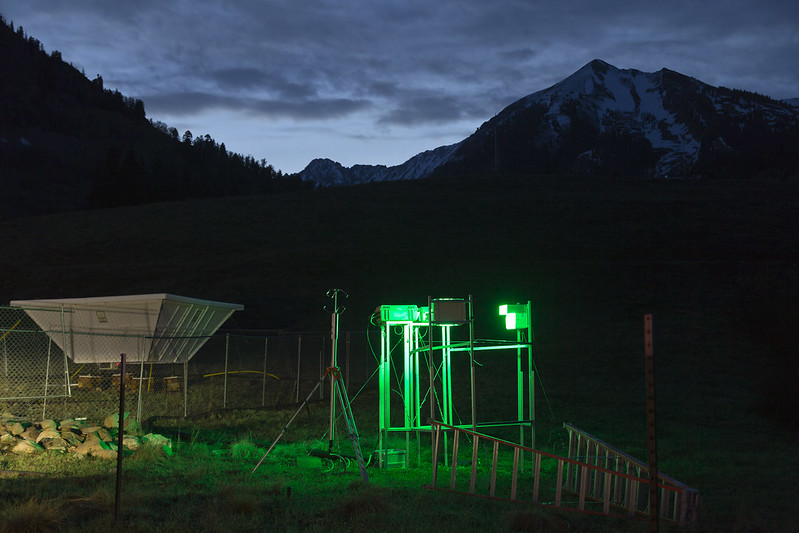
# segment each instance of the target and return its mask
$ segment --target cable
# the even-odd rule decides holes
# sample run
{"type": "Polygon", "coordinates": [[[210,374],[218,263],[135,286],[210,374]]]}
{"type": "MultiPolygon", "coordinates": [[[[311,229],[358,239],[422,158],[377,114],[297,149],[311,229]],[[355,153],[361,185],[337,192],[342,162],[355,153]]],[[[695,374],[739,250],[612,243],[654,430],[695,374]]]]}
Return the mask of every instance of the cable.
{"type": "MultiPolygon", "coordinates": [[[[532,357],[533,368],[537,377],[543,393],[549,411],[552,419],[552,423],[556,423],[556,419],[543,382],[541,378],[541,375],[537,368],[535,361],[535,357],[532,357]]],[[[531,327],[531,336],[530,343],[534,353],[538,353],[535,348],[536,344],[535,339],[535,335],[531,327]]]]}
{"type": "MultiPolygon", "coordinates": [[[[371,341],[371,338],[369,334],[369,327],[367,326],[366,334],[367,338],[367,343],[375,361],[379,364],[379,359],[375,351],[371,341]]],[[[377,312],[373,312],[369,320],[370,324],[374,326],[379,327],[379,325],[375,322],[375,318],[378,314],[377,312]]]]}
{"type": "Polygon", "coordinates": [[[357,392],[350,401],[351,404],[364,389],[378,371],[380,369],[375,369],[366,381],[357,392]]]}

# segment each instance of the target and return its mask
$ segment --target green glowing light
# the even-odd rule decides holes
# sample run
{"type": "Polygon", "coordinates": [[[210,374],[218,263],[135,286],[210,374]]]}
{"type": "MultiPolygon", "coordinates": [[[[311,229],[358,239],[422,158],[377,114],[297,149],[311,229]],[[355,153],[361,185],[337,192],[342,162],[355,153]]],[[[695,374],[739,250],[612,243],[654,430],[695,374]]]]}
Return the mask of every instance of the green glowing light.
{"type": "Polygon", "coordinates": [[[380,308],[381,321],[386,322],[392,322],[396,321],[411,322],[419,319],[419,311],[416,305],[382,305],[380,308]]]}
{"type": "Polygon", "coordinates": [[[422,322],[429,322],[430,316],[429,311],[429,307],[424,306],[426,307],[420,307],[419,310],[419,321],[422,322]]]}
{"type": "Polygon", "coordinates": [[[504,304],[499,306],[499,316],[505,316],[505,326],[507,330],[511,330],[528,328],[530,323],[526,305],[520,304],[504,304]]]}

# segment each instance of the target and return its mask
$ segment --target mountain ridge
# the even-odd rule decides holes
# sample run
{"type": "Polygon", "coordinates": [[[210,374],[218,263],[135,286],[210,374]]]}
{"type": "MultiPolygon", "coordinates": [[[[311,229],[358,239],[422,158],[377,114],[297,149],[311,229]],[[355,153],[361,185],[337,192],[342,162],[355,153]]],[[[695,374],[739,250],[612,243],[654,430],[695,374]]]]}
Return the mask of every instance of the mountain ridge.
{"type": "Polygon", "coordinates": [[[401,164],[392,166],[359,164],[349,167],[345,167],[339,163],[327,158],[317,158],[311,161],[300,174],[305,182],[323,183],[327,186],[340,186],[356,183],[393,181],[411,179],[419,179],[425,177],[451,155],[458,148],[459,142],[451,145],[446,145],[419,153],[401,164]]]}
{"type": "Polygon", "coordinates": [[[737,177],[742,172],[796,175],[799,162],[796,157],[773,157],[789,150],[791,140],[799,139],[799,110],[791,103],[744,91],[712,86],[697,79],[666,68],[653,72],[617,68],[601,59],[594,59],[560,82],[516,100],[480,126],[475,133],[457,143],[423,152],[396,166],[358,165],[348,168],[330,160],[315,160],[298,175],[303,181],[318,186],[335,186],[402,179],[416,179],[448,174],[516,172],[647,177],[737,177]],[[423,155],[432,153],[439,157],[428,158],[425,167],[417,164],[423,155]]]}

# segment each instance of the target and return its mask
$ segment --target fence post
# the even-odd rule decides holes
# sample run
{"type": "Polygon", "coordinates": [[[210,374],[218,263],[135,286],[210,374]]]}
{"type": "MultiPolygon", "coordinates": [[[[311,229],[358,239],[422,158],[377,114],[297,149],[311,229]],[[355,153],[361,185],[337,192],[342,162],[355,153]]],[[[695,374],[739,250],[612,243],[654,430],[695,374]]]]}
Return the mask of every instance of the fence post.
{"type": "Polygon", "coordinates": [[[184,399],[184,418],[187,417],[187,408],[188,400],[187,402],[188,390],[188,358],[184,363],[184,385],[183,389],[184,395],[183,393],[184,399]]]}
{"type": "Polygon", "coordinates": [[[115,523],[119,519],[122,479],[121,475],[122,471],[123,444],[124,436],[124,425],[125,419],[124,415],[126,382],[125,378],[126,372],[126,354],[121,354],[119,402],[118,421],[117,469],[116,474],[115,496],[114,517],[115,523]]]}
{"type": "MultiPolygon", "coordinates": [[[[145,359],[144,352],[144,347],[146,344],[146,338],[140,338],[141,343],[139,351],[139,355],[141,360],[140,365],[140,371],[138,391],[138,399],[137,420],[140,424],[142,421],[142,409],[143,397],[142,399],[143,385],[144,359],[145,359]]],[[[148,388],[149,391],[149,385],[148,388]]]]}
{"type": "Polygon", "coordinates": [[[226,408],[227,391],[228,369],[229,347],[229,340],[230,334],[226,333],[225,358],[224,374],[223,397],[223,408],[226,408]]]}
{"type": "Polygon", "coordinates": [[[67,355],[66,344],[62,350],[65,379],[65,397],[64,399],[66,408],[66,398],[71,396],[71,388],[69,368],[69,364],[67,355]]]}
{"type": "Polygon", "coordinates": [[[52,340],[48,337],[48,350],[46,368],[45,376],[44,395],[43,404],[42,419],[46,418],[47,391],[49,383],[49,373],[51,353],[52,344],[52,340]]]}

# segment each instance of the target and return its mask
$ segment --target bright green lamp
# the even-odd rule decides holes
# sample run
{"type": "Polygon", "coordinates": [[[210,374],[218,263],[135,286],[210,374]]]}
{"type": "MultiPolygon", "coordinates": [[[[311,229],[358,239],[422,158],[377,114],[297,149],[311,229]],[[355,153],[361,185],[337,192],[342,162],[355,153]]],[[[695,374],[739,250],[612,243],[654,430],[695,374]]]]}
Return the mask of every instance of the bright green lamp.
{"type": "Polygon", "coordinates": [[[523,304],[504,304],[499,306],[499,316],[505,316],[505,326],[507,330],[515,330],[528,328],[530,324],[528,313],[528,306],[523,304]]]}

